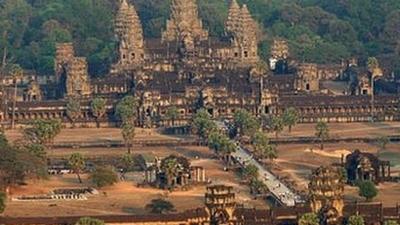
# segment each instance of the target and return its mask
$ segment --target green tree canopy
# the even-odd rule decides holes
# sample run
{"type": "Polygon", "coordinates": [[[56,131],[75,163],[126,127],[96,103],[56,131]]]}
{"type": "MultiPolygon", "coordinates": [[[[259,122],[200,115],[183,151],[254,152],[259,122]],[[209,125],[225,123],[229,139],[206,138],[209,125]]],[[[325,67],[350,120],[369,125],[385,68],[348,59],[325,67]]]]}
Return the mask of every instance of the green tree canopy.
{"type": "Polygon", "coordinates": [[[359,215],[352,215],[354,216],[350,216],[348,220],[347,225],[365,225],[365,223],[363,217],[359,215]]]}
{"type": "Polygon", "coordinates": [[[61,122],[58,120],[45,120],[39,119],[31,122],[28,127],[24,129],[23,133],[26,140],[33,144],[37,144],[47,146],[53,142],[55,137],[61,132],[61,122]]]}
{"type": "Polygon", "coordinates": [[[117,104],[116,109],[116,114],[123,124],[127,124],[128,123],[134,125],[137,117],[138,100],[133,96],[127,95],[129,96],[126,96],[117,104]]]}
{"type": "Polygon", "coordinates": [[[252,144],[253,148],[255,151],[255,155],[262,159],[266,158],[272,160],[277,158],[277,155],[276,146],[271,144],[270,143],[268,138],[267,135],[262,132],[256,132],[252,138],[252,144]]]}
{"type": "Polygon", "coordinates": [[[172,106],[168,108],[165,115],[166,118],[171,121],[173,127],[174,125],[175,127],[175,122],[179,117],[180,113],[177,107],[173,106],[172,106]]]}
{"type": "Polygon", "coordinates": [[[124,142],[128,150],[128,154],[130,154],[134,139],[135,135],[135,126],[132,124],[128,123],[124,123],[121,128],[121,131],[124,142]]]}
{"type": "Polygon", "coordinates": [[[218,129],[210,114],[205,109],[201,109],[196,112],[196,113],[192,119],[192,120],[191,124],[192,128],[195,132],[200,138],[207,139],[210,133],[218,129]]]}
{"type": "Polygon", "coordinates": [[[289,130],[289,134],[291,131],[293,126],[295,126],[298,122],[299,118],[298,113],[295,109],[291,107],[291,108],[286,109],[283,115],[282,119],[285,126],[288,126],[289,130]]]}
{"type": "Polygon", "coordinates": [[[91,102],[91,111],[93,115],[96,119],[96,125],[98,129],[100,127],[99,120],[101,118],[106,114],[107,106],[107,101],[104,99],[99,97],[95,97],[91,102]]]}
{"type": "Polygon", "coordinates": [[[255,165],[251,164],[247,165],[243,170],[243,176],[247,179],[251,181],[253,179],[258,179],[259,174],[259,170],[255,165]]]}
{"type": "Polygon", "coordinates": [[[91,181],[95,186],[100,188],[113,185],[118,182],[118,177],[117,175],[112,168],[108,167],[97,167],[90,175],[90,179],[91,181]]]}
{"type": "Polygon", "coordinates": [[[323,151],[324,147],[324,143],[327,138],[328,140],[329,135],[329,131],[328,124],[325,122],[322,121],[318,122],[315,128],[315,135],[319,140],[321,143],[321,148],[323,151]]]}
{"type": "Polygon", "coordinates": [[[66,112],[67,116],[71,121],[73,129],[74,127],[75,129],[75,123],[77,119],[81,116],[81,105],[79,99],[71,97],[68,100],[66,107],[66,112]]]}
{"type": "Polygon", "coordinates": [[[359,193],[359,194],[361,197],[365,197],[367,201],[371,201],[372,199],[378,195],[378,191],[375,185],[372,181],[363,181],[358,183],[359,193]]]}
{"type": "Polygon", "coordinates": [[[283,131],[284,127],[284,122],[282,117],[278,116],[274,116],[271,123],[272,127],[271,127],[274,132],[275,132],[275,136],[278,137],[279,133],[281,133],[283,131]]]}
{"type": "Polygon", "coordinates": [[[74,153],[70,155],[68,162],[74,172],[77,176],[79,183],[83,183],[82,182],[80,175],[85,168],[85,158],[79,153],[74,153]]]}
{"type": "Polygon", "coordinates": [[[29,149],[24,146],[10,145],[2,132],[0,134],[0,190],[5,189],[10,186],[17,185],[23,182],[28,178],[41,178],[45,177],[47,173],[46,160],[42,154],[38,154],[30,149],[29,149]]]}
{"type": "Polygon", "coordinates": [[[238,131],[239,135],[243,136],[247,136],[251,137],[256,131],[260,129],[260,124],[257,118],[256,118],[250,113],[247,110],[243,109],[239,109],[235,111],[234,116],[234,123],[235,127],[238,131]]]}

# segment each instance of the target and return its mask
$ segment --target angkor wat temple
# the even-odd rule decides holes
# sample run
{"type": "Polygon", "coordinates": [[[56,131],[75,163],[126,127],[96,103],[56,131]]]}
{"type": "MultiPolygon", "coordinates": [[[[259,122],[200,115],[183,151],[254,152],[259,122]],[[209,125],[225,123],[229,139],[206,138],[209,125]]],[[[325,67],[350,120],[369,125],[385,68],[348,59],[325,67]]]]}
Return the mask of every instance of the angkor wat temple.
{"type": "MultiPolygon", "coordinates": [[[[400,82],[388,79],[392,88],[373,90],[373,74],[361,66],[357,66],[357,60],[343,60],[342,64],[323,65],[303,63],[291,56],[289,45],[285,40],[278,38],[271,44],[270,59],[260,59],[258,52],[260,31],[257,23],[252,17],[246,5],[239,5],[235,0],[231,1],[225,25],[225,35],[221,37],[210,37],[208,31],[203,27],[195,0],[173,0],[171,4],[170,17],[160,39],[144,39],[142,25],[134,5],[122,0],[115,18],[115,33],[118,40],[118,58],[107,75],[102,78],[89,78],[87,60],[75,55],[73,43],[60,43],[56,45],[55,76],[47,77],[25,77],[18,81],[17,102],[15,110],[15,120],[18,125],[36,118],[59,118],[66,122],[66,99],[70,97],[80,98],[82,108],[82,115],[78,122],[83,126],[91,126],[95,119],[91,114],[89,104],[94,97],[99,96],[108,99],[108,114],[100,119],[103,126],[113,124],[115,120],[113,109],[117,101],[124,95],[131,94],[138,97],[140,104],[138,124],[145,126],[162,126],[168,122],[165,114],[168,107],[175,106],[180,114],[176,124],[185,125],[198,108],[205,108],[215,117],[231,118],[237,108],[244,108],[256,115],[266,114],[279,115],[288,107],[293,107],[301,114],[300,122],[314,122],[321,119],[330,122],[356,122],[372,120],[391,121],[400,119],[399,100],[398,94],[400,82]]],[[[4,91],[0,118],[5,125],[11,120],[13,113],[13,85],[10,81],[8,87],[4,91]]],[[[384,79],[389,72],[380,70],[384,79]]]]}

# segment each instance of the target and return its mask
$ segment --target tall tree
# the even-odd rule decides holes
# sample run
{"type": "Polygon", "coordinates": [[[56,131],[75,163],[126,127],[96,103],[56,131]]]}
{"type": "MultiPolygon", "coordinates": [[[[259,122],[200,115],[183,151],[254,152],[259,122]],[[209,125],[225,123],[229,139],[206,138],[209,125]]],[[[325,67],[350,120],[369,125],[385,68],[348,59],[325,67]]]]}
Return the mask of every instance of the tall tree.
{"type": "Polygon", "coordinates": [[[348,220],[347,225],[365,225],[365,222],[362,216],[358,215],[352,215],[354,216],[350,216],[348,220]]]}
{"type": "Polygon", "coordinates": [[[256,117],[255,117],[245,109],[239,109],[235,111],[234,116],[234,123],[235,127],[238,132],[239,135],[251,137],[254,133],[260,129],[260,124],[256,117]]]}
{"type": "Polygon", "coordinates": [[[291,107],[291,108],[286,109],[283,115],[282,119],[285,126],[288,126],[289,132],[290,133],[291,133],[292,127],[296,125],[299,119],[298,117],[299,117],[297,112],[296,109],[295,109],[291,107]]]}
{"type": "Polygon", "coordinates": [[[85,168],[85,158],[79,153],[74,153],[70,155],[68,162],[71,167],[71,168],[77,176],[79,183],[82,183],[82,179],[81,179],[80,175],[85,168]]]}
{"type": "Polygon", "coordinates": [[[307,213],[303,215],[302,215],[299,220],[298,223],[300,225],[319,225],[319,220],[317,215],[313,213],[307,213]]]}
{"type": "Polygon", "coordinates": [[[254,166],[256,165],[250,164],[246,166],[243,170],[243,177],[247,179],[249,181],[251,181],[253,179],[258,179],[259,175],[259,171],[258,167],[254,166]]]}
{"type": "Polygon", "coordinates": [[[0,192],[0,214],[4,212],[6,205],[7,196],[6,193],[2,192],[0,192]]]}
{"type": "Polygon", "coordinates": [[[329,138],[329,130],[328,126],[326,122],[321,121],[319,122],[318,122],[315,128],[316,132],[315,135],[319,140],[321,144],[321,150],[325,149],[324,148],[324,143],[327,138],[329,138]]]}
{"type": "Polygon", "coordinates": [[[88,217],[85,217],[81,218],[77,221],[75,225],[105,225],[104,221],[97,219],[88,217]]]}
{"type": "Polygon", "coordinates": [[[194,131],[198,134],[198,136],[204,140],[208,139],[209,134],[218,129],[217,128],[217,127],[210,114],[204,109],[199,109],[192,119],[191,126],[194,131]]]}
{"type": "Polygon", "coordinates": [[[129,123],[130,124],[135,124],[135,121],[137,117],[138,100],[133,96],[128,95],[130,96],[126,96],[117,104],[116,109],[116,114],[119,118],[123,124],[129,123]]]}
{"type": "Polygon", "coordinates": [[[47,173],[46,163],[47,163],[46,159],[42,158],[23,146],[10,145],[2,132],[0,134],[0,190],[4,190],[7,192],[8,188],[12,186],[17,185],[24,182],[26,178],[43,178],[47,173]]]}
{"type": "Polygon", "coordinates": [[[272,161],[273,160],[277,158],[277,154],[276,147],[275,145],[270,144],[268,137],[264,133],[260,132],[256,132],[253,137],[252,140],[252,145],[256,155],[260,158],[262,159],[266,158],[272,161]]]}
{"type": "Polygon", "coordinates": [[[160,214],[169,213],[175,211],[175,209],[174,205],[170,202],[166,200],[162,199],[154,199],[148,204],[147,204],[145,208],[149,210],[152,213],[156,214],[160,214]]]}
{"type": "Polygon", "coordinates": [[[279,134],[283,131],[284,127],[284,122],[282,118],[283,117],[278,116],[274,116],[272,119],[272,129],[275,133],[276,138],[278,138],[279,134]]]}
{"type": "Polygon", "coordinates": [[[166,119],[170,120],[172,124],[172,126],[175,126],[175,120],[178,119],[180,113],[179,112],[178,108],[174,106],[172,106],[168,108],[165,115],[166,119]]]}
{"type": "Polygon", "coordinates": [[[31,122],[28,127],[25,128],[23,132],[25,139],[31,143],[45,146],[47,149],[52,144],[55,138],[61,131],[61,122],[58,120],[45,120],[39,119],[31,122]]]}
{"type": "Polygon", "coordinates": [[[96,120],[96,125],[98,129],[100,126],[99,119],[103,117],[106,113],[107,108],[107,102],[105,99],[98,97],[96,98],[94,98],[91,103],[91,109],[92,113],[96,120]]]}
{"type": "Polygon", "coordinates": [[[68,117],[71,121],[73,129],[74,127],[75,129],[75,123],[77,119],[81,116],[81,105],[79,99],[71,97],[70,99],[69,97],[66,107],[66,113],[68,117]]]}
{"type": "Polygon", "coordinates": [[[23,76],[23,69],[18,65],[15,64],[10,66],[10,72],[13,78],[14,86],[13,102],[12,113],[11,128],[14,129],[15,127],[15,114],[17,98],[18,83],[19,81],[23,76]]]}
{"type": "Polygon", "coordinates": [[[135,135],[135,126],[132,124],[128,123],[124,123],[121,128],[121,131],[124,142],[126,147],[127,147],[128,153],[129,154],[131,154],[131,150],[133,143],[133,142],[135,135]]]}

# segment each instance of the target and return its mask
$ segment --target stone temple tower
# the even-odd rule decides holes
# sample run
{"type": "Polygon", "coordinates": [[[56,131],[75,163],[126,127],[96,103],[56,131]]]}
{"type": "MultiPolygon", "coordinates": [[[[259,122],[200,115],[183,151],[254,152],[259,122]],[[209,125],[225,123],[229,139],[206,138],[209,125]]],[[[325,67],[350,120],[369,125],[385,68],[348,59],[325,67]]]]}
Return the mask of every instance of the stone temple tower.
{"type": "Polygon", "coordinates": [[[309,200],[310,206],[313,212],[318,214],[320,218],[321,223],[327,225],[334,225],[339,224],[339,218],[343,216],[344,198],[343,200],[344,192],[344,185],[341,174],[337,168],[329,167],[320,167],[313,172],[309,186],[309,200]]]}
{"type": "Polygon", "coordinates": [[[221,185],[217,185],[213,186],[207,187],[207,192],[205,196],[205,204],[207,208],[208,212],[210,216],[210,225],[229,225],[234,224],[235,219],[233,215],[236,208],[235,195],[233,191],[233,187],[221,185]]]}
{"type": "Polygon", "coordinates": [[[236,0],[232,0],[228,15],[228,18],[225,24],[225,29],[227,34],[231,37],[233,48],[233,57],[237,63],[240,63],[244,65],[255,64],[259,61],[258,52],[258,26],[256,22],[252,17],[246,5],[244,5],[240,8],[236,0]]]}
{"type": "Polygon", "coordinates": [[[172,0],[170,12],[170,18],[167,22],[167,26],[165,30],[162,35],[162,41],[172,41],[181,40],[183,34],[190,34],[194,40],[208,40],[208,32],[203,29],[202,21],[199,19],[198,12],[198,8],[195,0],[172,0]]]}
{"type": "Polygon", "coordinates": [[[143,31],[141,23],[137,13],[133,5],[128,4],[127,0],[121,0],[120,8],[118,10],[115,22],[115,30],[116,36],[119,42],[119,59],[118,63],[113,66],[120,67],[125,69],[134,68],[140,65],[144,60],[144,44],[143,31]]]}
{"type": "Polygon", "coordinates": [[[77,97],[81,97],[90,95],[91,91],[88,71],[88,67],[87,63],[86,58],[79,57],[75,57],[75,53],[74,48],[72,43],[57,43],[56,46],[55,69],[58,86],[57,92],[56,94],[58,98],[68,97],[72,96],[77,97]]]}
{"type": "Polygon", "coordinates": [[[226,22],[225,23],[226,33],[229,34],[233,34],[237,32],[238,32],[240,24],[240,16],[241,10],[236,0],[232,0],[228,13],[228,17],[226,22]]]}

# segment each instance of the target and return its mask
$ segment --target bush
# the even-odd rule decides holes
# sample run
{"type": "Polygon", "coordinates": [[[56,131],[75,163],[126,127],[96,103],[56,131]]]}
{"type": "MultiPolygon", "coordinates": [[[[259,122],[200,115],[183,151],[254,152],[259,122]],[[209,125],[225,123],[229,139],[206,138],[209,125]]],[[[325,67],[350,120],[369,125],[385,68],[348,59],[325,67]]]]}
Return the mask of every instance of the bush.
{"type": "Polygon", "coordinates": [[[5,193],[1,192],[0,193],[0,215],[3,211],[4,212],[6,205],[6,198],[7,198],[5,193]]]}
{"type": "Polygon", "coordinates": [[[365,223],[363,217],[362,217],[358,215],[352,215],[354,216],[350,216],[348,220],[347,225],[364,225],[365,223]]]}
{"type": "Polygon", "coordinates": [[[103,225],[105,224],[104,221],[98,219],[87,217],[82,217],[84,218],[80,218],[78,222],[77,221],[76,225],[103,225]]]}
{"type": "Polygon", "coordinates": [[[372,181],[363,181],[358,183],[359,193],[359,194],[361,197],[365,197],[367,201],[371,201],[373,198],[377,196],[378,192],[378,191],[375,185],[372,181]]]}
{"type": "Polygon", "coordinates": [[[100,188],[107,186],[110,186],[114,184],[118,181],[118,177],[116,173],[110,168],[106,167],[99,167],[90,175],[90,179],[92,183],[96,186],[100,188]]]}
{"type": "Polygon", "coordinates": [[[170,202],[166,200],[162,199],[153,199],[150,203],[146,205],[146,209],[148,209],[151,213],[160,214],[166,213],[173,212],[175,209],[174,205],[170,202]]]}

